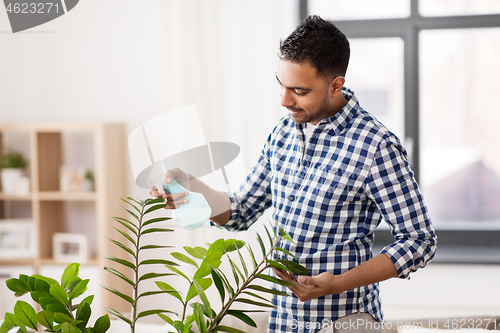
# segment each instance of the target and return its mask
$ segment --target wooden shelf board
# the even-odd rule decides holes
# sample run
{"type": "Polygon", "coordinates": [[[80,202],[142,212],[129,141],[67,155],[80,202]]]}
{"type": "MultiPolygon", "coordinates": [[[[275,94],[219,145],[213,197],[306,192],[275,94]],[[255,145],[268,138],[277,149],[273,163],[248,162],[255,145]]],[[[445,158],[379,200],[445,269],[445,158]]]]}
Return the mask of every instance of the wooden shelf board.
{"type": "Polygon", "coordinates": [[[2,192],[0,192],[0,200],[22,201],[29,201],[33,199],[33,197],[31,193],[27,195],[18,195],[6,194],[2,192]]]}
{"type": "Polygon", "coordinates": [[[34,265],[35,261],[35,259],[26,259],[22,258],[24,259],[0,259],[0,265],[5,266],[11,265],[13,266],[30,265],[34,265]]]}
{"type": "Polygon", "coordinates": [[[68,192],[45,191],[43,192],[38,192],[37,195],[40,200],[51,201],[92,201],[96,200],[96,192],[72,192],[68,191],[68,192]]]}
{"type": "MultiPolygon", "coordinates": [[[[57,261],[53,259],[41,259],[40,262],[41,265],[62,265],[66,266],[67,265],[71,263],[69,262],[65,262],[57,261]]],[[[93,258],[88,260],[84,263],[79,263],[83,266],[88,265],[98,265],[99,263],[97,259],[93,258]]]]}

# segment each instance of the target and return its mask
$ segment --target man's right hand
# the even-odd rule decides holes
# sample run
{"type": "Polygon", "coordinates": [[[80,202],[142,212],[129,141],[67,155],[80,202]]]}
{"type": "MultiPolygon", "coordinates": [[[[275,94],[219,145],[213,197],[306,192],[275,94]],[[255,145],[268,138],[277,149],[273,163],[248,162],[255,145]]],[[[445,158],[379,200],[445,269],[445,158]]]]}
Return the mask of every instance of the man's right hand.
{"type": "MultiPolygon", "coordinates": [[[[189,200],[184,198],[189,195],[189,191],[185,191],[180,193],[170,193],[165,189],[158,189],[154,186],[150,191],[150,195],[156,198],[162,198],[166,200],[168,205],[165,209],[175,209],[180,207],[180,205],[185,204],[189,202],[189,200]]],[[[173,168],[175,169],[168,170],[165,176],[165,181],[168,185],[174,179],[185,188],[188,190],[191,190],[190,181],[191,176],[178,168],[173,168]]]]}

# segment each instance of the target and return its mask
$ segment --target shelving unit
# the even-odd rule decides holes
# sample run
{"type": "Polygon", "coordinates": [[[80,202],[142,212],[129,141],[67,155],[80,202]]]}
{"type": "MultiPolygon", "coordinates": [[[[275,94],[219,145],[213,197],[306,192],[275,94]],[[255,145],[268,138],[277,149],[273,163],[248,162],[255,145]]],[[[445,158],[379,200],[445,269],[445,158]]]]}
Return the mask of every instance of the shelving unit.
{"type": "MultiPolygon", "coordinates": [[[[26,195],[8,195],[0,192],[0,220],[28,214],[33,221],[37,243],[36,256],[31,259],[0,259],[0,267],[26,265],[31,266],[37,274],[51,267],[60,267],[61,271],[68,264],[55,261],[53,257],[53,249],[52,237],[55,232],[86,234],[89,246],[89,260],[81,264],[82,268],[95,268],[99,276],[98,281],[90,281],[96,286],[105,285],[126,291],[128,286],[121,280],[102,270],[104,266],[115,266],[103,256],[119,256],[123,254],[105,237],[115,235],[116,231],[111,228],[112,216],[126,217],[117,205],[121,202],[119,198],[127,196],[125,125],[118,124],[89,123],[85,124],[63,123],[59,124],[41,123],[33,124],[24,123],[20,124],[0,124],[0,154],[10,139],[22,137],[23,150],[29,162],[30,193],[26,195]],[[66,154],[81,157],[80,150],[88,154],[82,158],[87,158],[90,165],[85,165],[94,171],[94,192],[60,192],[60,168],[68,163],[66,154]],[[11,207],[21,205],[20,212],[11,207]],[[75,137],[81,136],[79,140],[71,140],[75,137]]],[[[120,311],[126,310],[126,302],[99,287],[91,292],[99,293],[95,298],[102,301],[102,306],[93,303],[94,309],[110,306],[120,311]]]]}

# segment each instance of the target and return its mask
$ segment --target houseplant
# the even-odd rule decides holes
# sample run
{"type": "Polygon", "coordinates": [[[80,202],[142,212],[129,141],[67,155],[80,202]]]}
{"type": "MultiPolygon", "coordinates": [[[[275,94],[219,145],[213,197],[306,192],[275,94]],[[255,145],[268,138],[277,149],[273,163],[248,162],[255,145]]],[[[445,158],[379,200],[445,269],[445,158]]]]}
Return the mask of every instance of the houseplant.
{"type": "Polygon", "coordinates": [[[16,302],[13,313],[6,313],[4,321],[0,328],[0,333],[13,332],[20,332],[27,333],[27,329],[37,330],[39,325],[44,327],[46,332],[59,333],[105,333],[110,326],[109,315],[104,315],[97,319],[93,328],[88,325],[91,314],[91,306],[94,296],[92,295],[86,297],[75,305],[75,300],[87,290],[88,279],[82,280],[79,276],[79,263],[72,263],[67,266],[59,282],[53,279],[36,274],[31,276],[21,275],[17,278],[12,278],[6,281],[7,287],[14,292],[17,297],[29,293],[34,301],[39,304],[42,310],[37,313],[30,304],[21,300],[16,302]]]}
{"type": "Polygon", "coordinates": [[[129,197],[124,200],[130,207],[123,207],[135,221],[114,217],[114,220],[126,228],[130,233],[117,230],[127,241],[121,242],[113,239],[109,240],[133,257],[130,260],[114,257],[107,257],[128,271],[132,272],[133,278],[117,270],[106,267],[105,269],[130,284],[134,293],[130,295],[110,287],[105,288],[130,303],[132,309],[130,318],[113,309],[107,310],[130,325],[132,333],[134,333],[137,319],[150,315],[158,315],[168,323],[179,333],[187,333],[192,332],[191,328],[195,323],[201,333],[222,332],[245,333],[238,329],[221,325],[222,319],[227,315],[234,316],[249,325],[256,327],[255,322],[245,313],[258,311],[232,309],[235,304],[244,303],[260,307],[274,307],[268,300],[256,292],[278,295],[288,295],[283,292],[263,287],[254,283],[258,279],[269,281],[285,286],[294,286],[287,282],[264,274],[265,270],[272,267],[300,274],[309,274],[308,270],[295,261],[282,259],[276,261],[269,259],[272,252],[277,252],[281,255],[293,257],[291,253],[279,246],[283,242],[292,242],[292,238],[280,228],[274,228],[271,234],[266,227],[269,244],[267,249],[261,236],[257,235],[263,258],[258,262],[252,249],[241,240],[229,239],[219,239],[212,243],[207,243],[207,247],[198,246],[194,248],[184,246],[186,254],[179,252],[171,253],[173,260],[157,259],[139,260],[142,251],[168,247],[163,245],[142,245],[141,241],[142,235],[160,232],[171,232],[171,229],[161,228],[152,225],[171,219],[167,217],[147,219],[146,215],[151,212],[168,206],[163,199],[136,200],[129,197]],[[161,293],[171,295],[182,304],[182,314],[177,314],[170,310],[147,310],[137,314],[137,302],[144,297],[161,293]],[[139,284],[145,280],[161,278],[170,275],[179,276],[186,280],[188,285],[187,292],[183,294],[164,281],[155,281],[159,289],[138,294],[139,284]],[[216,312],[204,291],[214,284],[220,295],[222,307],[216,312]],[[150,264],[163,264],[173,273],[151,273],[139,274],[139,267],[150,264]],[[194,275],[190,278],[183,272],[176,261],[196,267],[194,275]],[[219,268],[223,260],[229,260],[233,281],[219,268]],[[245,246],[251,259],[251,265],[246,263],[240,250],[245,246]],[[231,258],[231,252],[238,259],[231,258]],[[194,299],[198,295],[200,302],[194,299]]]}
{"type": "Polygon", "coordinates": [[[14,151],[10,151],[5,153],[0,156],[1,182],[2,180],[2,191],[6,194],[12,194],[16,193],[16,189],[18,181],[22,176],[23,170],[27,165],[27,161],[21,153],[14,151]]]}

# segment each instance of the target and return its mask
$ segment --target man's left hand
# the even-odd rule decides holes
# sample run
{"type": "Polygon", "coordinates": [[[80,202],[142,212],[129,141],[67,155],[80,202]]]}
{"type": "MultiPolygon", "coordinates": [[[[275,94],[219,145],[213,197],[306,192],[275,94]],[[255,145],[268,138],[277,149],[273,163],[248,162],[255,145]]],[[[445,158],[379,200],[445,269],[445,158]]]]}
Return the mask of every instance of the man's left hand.
{"type": "Polygon", "coordinates": [[[298,281],[293,273],[280,270],[273,268],[273,272],[281,279],[296,285],[288,288],[298,297],[301,302],[305,301],[323,296],[342,292],[336,290],[335,276],[328,272],[324,272],[315,277],[299,276],[298,281]]]}

